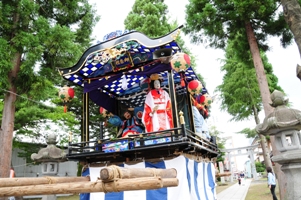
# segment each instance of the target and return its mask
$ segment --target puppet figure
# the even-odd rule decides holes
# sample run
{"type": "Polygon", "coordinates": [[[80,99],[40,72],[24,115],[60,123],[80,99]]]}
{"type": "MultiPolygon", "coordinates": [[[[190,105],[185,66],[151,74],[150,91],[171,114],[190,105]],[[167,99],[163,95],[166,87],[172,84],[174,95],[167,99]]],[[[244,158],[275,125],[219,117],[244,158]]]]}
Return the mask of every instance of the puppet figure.
{"type": "Polygon", "coordinates": [[[161,88],[161,84],[159,75],[157,74],[153,74],[150,78],[151,81],[150,86],[151,84],[151,89],[147,95],[145,101],[144,110],[142,118],[142,121],[145,127],[147,133],[148,132],[153,132],[173,128],[172,114],[171,105],[171,101],[169,95],[166,91],[161,88]]]}

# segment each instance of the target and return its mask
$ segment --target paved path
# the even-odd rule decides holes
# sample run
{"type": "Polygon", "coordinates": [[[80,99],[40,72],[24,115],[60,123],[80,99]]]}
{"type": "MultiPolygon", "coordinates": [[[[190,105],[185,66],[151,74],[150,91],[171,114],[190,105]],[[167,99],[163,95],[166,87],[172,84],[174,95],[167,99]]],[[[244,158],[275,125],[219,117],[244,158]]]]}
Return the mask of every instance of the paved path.
{"type": "Polygon", "coordinates": [[[217,200],[244,200],[248,191],[250,185],[252,181],[252,179],[245,179],[247,180],[243,180],[242,184],[240,185],[237,183],[236,183],[228,188],[217,194],[217,200]]]}

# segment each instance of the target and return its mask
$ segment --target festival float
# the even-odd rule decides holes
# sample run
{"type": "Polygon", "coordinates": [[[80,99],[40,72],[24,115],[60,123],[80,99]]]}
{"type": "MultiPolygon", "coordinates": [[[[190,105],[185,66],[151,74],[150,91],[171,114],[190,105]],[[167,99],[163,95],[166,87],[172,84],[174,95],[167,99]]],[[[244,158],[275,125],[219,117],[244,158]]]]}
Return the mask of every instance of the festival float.
{"type": "Polygon", "coordinates": [[[215,139],[198,130],[193,109],[198,109],[201,118],[208,118],[210,106],[212,99],[192,68],[189,56],[182,51],[176,40],[181,27],[162,37],[153,39],[137,31],[125,32],[117,31],[106,35],[103,41],[87,49],[75,65],[68,68],[59,69],[59,73],[68,83],[72,87],[81,87],[83,96],[82,115],[81,142],[73,142],[70,137],[67,156],[68,160],[78,161],[86,166],[82,176],[90,176],[91,182],[96,181],[102,168],[110,165],[114,165],[124,168],[137,168],[176,169],[179,182],[177,187],[134,191],[94,192],[81,194],[81,199],[166,199],[216,199],[215,186],[215,171],[214,162],[218,154],[218,150],[215,139]],[[89,101],[100,107],[100,113],[107,117],[107,122],[117,127],[114,139],[104,137],[104,128],[99,134],[97,140],[90,139],[89,128],[89,101]]]}

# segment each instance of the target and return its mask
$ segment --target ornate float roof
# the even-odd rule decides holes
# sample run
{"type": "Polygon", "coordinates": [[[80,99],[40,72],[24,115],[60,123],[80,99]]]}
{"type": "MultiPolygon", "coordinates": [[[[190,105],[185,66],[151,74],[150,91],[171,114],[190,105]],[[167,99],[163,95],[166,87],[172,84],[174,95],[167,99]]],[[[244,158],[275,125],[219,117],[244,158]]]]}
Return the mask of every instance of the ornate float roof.
{"type": "MultiPolygon", "coordinates": [[[[100,100],[104,97],[101,93],[105,94],[115,99],[124,101],[134,106],[140,106],[143,104],[145,95],[139,95],[145,92],[146,86],[146,82],[149,76],[154,73],[160,73],[163,78],[163,87],[167,85],[168,76],[168,72],[171,72],[175,83],[180,83],[180,74],[172,70],[169,62],[162,62],[155,53],[169,54],[169,56],[159,55],[167,59],[176,53],[182,51],[175,40],[179,33],[181,26],[165,36],[159,38],[151,39],[139,32],[135,31],[122,33],[121,31],[116,31],[105,36],[105,41],[99,43],[87,49],[77,63],[70,68],[58,69],[62,77],[73,84],[83,87],[84,92],[90,92],[90,97],[95,103],[99,104],[100,100]]],[[[185,71],[185,78],[186,82],[198,78],[191,67],[185,71]]],[[[176,84],[177,93],[186,92],[186,89],[176,84]]],[[[204,87],[204,93],[208,92],[204,87]]]]}

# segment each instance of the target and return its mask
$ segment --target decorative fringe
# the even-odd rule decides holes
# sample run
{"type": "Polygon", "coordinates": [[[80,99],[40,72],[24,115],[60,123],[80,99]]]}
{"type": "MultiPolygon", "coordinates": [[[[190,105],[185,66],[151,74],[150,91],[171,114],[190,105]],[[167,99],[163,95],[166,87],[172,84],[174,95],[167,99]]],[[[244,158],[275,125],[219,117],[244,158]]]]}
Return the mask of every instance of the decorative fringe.
{"type": "Polygon", "coordinates": [[[182,77],[181,82],[181,86],[184,87],[185,87],[185,82],[182,77]]]}
{"type": "Polygon", "coordinates": [[[184,76],[182,72],[180,76],[181,76],[181,87],[185,87],[185,85],[184,76]]]}

